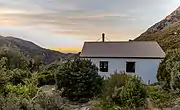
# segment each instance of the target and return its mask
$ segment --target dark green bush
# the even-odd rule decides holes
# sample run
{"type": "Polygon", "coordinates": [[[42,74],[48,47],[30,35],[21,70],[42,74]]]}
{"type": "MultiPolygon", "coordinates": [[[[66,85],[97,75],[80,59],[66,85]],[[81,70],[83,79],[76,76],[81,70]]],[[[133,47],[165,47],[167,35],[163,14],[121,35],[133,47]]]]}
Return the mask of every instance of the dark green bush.
{"type": "Polygon", "coordinates": [[[42,70],[43,72],[47,72],[47,71],[51,73],[55,73],[56,72],[58,67],[62,65],[60,64],[63,62],[57,61],[55,62],[54,62],[50,64],[43,67],[42,70]]]}
{"type": "Polygon", "coordinates": [[[98,69],[95,65],[94,66],[90,60],[78,59],[77,57],[76,59],[67,61],[68,62],[63,62],[61,66],[58,69],[58,71],[56,75],[57,86],[59,90],[63,89],[63,96],[67,97],[71,100],[78,100],[89,99],[98,94],[102,91],[103,79],[102,77],[98,75],[98,69]]]}
{"type": "Polygon", "coordinates": [[[58,68],[61,64],[61,62],[54,62],[48,65],[44,66],[39,74],[37,74],[38,86],[39,87],[43,86],[44,85],[55,85],[56,81],[55,78],[55,74],[58,68]]]}
{"type": "Polygon", "coordinates": [[[55,80],[54,74],[52,73],[46,72],[44,72],[37,75],[38,84],[38,87],[40,87],[44,85],[55,85],[56,81],[55,80]]]}

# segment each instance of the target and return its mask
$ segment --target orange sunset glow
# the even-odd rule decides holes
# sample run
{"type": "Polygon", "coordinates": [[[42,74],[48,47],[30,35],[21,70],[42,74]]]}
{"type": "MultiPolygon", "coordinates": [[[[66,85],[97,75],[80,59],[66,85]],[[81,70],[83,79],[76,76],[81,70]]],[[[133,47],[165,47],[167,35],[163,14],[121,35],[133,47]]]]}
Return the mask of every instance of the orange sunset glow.
{"type": "Polygon", "coordinates": [[[49,49],[53,50],[61,52],[68,53],[70,52],[73,53],[77,53],[81,51],[82,47],[64,47],[62,48],[51,48],[49,49]]]}

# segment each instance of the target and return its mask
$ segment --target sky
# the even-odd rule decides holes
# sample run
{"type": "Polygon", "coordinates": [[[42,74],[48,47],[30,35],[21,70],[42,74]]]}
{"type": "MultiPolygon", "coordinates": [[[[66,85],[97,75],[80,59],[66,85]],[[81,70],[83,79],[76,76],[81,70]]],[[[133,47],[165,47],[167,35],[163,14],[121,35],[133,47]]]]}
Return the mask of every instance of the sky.
{"type": "Polygon", "coordinates": [[[0,35],[17,37],[22,39],[31,41],[42,47],[50,49],[58,50],[64,52],[76,52],[81,51],[84,41],[96,41],[100,38],[102,33],[105,33],[108,40],[111,41],[125,41],[136,38],[148,28],[157,22],[164,18],[173,11],[180,6],[180,0],[0,0],[0,35]]]}

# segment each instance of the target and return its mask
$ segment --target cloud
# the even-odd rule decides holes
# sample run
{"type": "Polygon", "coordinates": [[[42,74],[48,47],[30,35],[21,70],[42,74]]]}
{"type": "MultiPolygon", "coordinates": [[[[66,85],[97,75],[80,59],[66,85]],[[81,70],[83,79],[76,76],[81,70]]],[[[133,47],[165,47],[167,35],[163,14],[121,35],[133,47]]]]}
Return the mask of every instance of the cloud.
{"type": "MultiPolygon", "coordinates": [[[[37,32],[46,33],[39,35],[57,36],[55,37],[51,37],[51,42],[45,41],[46,43],[42,45],[46,46],[44,47],[52,45],[49,43],[57,42],[57,46],[58,44],[57,39],[62,39],[59,42],[73,43],[75,45],[85,40],[94,40],[100,37],[102,32],[106,32],[109,39],[116,40],[127,40],[130,38],[134,38],[144,31],[150,26],[163,18],[170,12],[177,6],[180,4],[179,0],[132,0],[71,0],[0,0],[0,26],[10,28],[5,28],[10,32],[14,33],[13,29],[17,28],[22,30],[25,28],[27,29],[26,34],[19,31],[19,36],[27,36],[31,40],[35,40],[42,43],[40,37],[35,38],[30,36],[39,36],[37,35],[33,35],[34,29],[37,32]],[[63,40],[63,36],[68,36],[68,39],[63,40]],[[73,38],[74,42],[68,40],[73,38]]],[[[17,33],[13,35],[18,35],[17,33]]]]}
{"type": "Polygon", "coordinates": [[[110,33],[110,34],[114,33],[115,34],[119,31],[116,29],[112,29],[113,26],[114,28],[117,26],[118,22],[122,21],[121,25],[123,25],[123,22],[126,21],[134,20],[133,18],[129,18],[129,16],[124,14],[114,13],[81,13],[73,15],[74,14],[68,15],[66,14],[62,15],[59,13],[42,13],[38,14],[34,13],[26,13],[22,12],[14,14],[14,12],[10,13],[12,11],[7,11],[8,13],[1,13],[0,16],[0,24],[10,26],[10,25],[15,26],[33,26],[42,25],[50,27],[53,27],[53,29],[48,30],[51,31],[53,33],[55,32],[57,34],[76,35],[74,36],[78,37],[78,35],[83,36],[92,36],[98,33],[102,33],[102,31],[105,31],[110,33]],[[103,27],[109,27],[109,26],[111,27],[106,29],[103,27]],[[92,33],[93,31],[93,35],[92,33]]]}

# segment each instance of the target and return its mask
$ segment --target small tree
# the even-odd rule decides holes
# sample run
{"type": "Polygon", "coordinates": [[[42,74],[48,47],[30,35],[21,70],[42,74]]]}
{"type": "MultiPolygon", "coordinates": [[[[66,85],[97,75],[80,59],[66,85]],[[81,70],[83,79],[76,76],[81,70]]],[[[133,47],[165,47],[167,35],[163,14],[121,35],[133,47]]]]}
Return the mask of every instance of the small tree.
{"type": "Polygon", "coordinates": [[[70,100],[74,100],[87,99],[91,98],[101,92],[102,89],[103,79],[102,77],[98,75],[98,69],[90,60],[86,60],[77,58],[76,59],[64,62],[58,69],[58,71],[56,75],[56,80],[57,86],[59,90],[63,89],[63,93],[62,95],[69,98],[70,100]]]}

